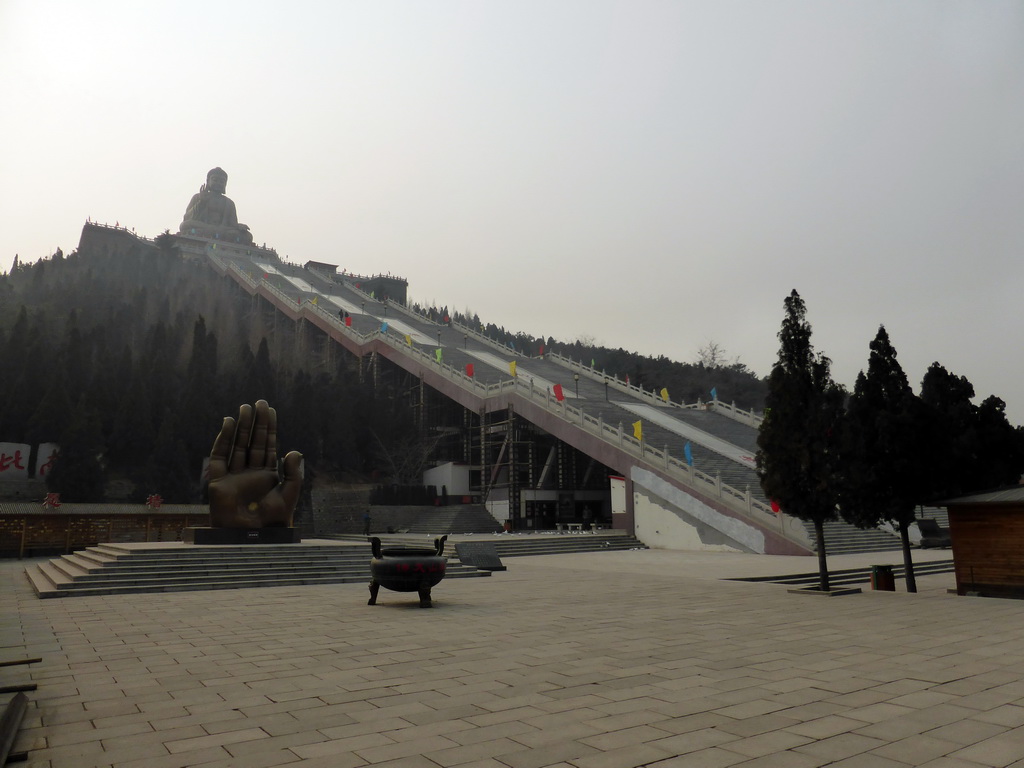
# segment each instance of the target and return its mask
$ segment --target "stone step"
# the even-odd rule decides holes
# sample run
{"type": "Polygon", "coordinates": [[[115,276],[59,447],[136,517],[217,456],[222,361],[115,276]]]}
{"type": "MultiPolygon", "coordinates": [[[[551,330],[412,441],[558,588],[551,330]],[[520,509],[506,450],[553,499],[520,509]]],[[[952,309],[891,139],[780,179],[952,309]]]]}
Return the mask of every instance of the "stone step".
{"type": "Polygon", "coordinates": [[[88,577],[89,573],[89,568],[81,566],[72,561],[67,555],[50,561],[50,563],[54,569],[67,579],[72,581],[77,578],[88,577]]]}
{"type": "Polygon", "coordinates": [[[201,581],[205,579],[229,579],[261,578],[269,574],[295,575],[301,573],[355,573],[368,572],[366,564],[306,565],[290,567],[276,567],[272,565],[234,569],[219,569],[214,567],[190,570],[166,567],[156,570],[129,569],[117,571],[102,569],[78,575],[70,575],[69,580],[74,584],[93,584],[101,582],[166,583],[181,583],[189,581],[201,581]]]}
{"type": "Polygon", "coordinates": [[[205,546],[201,545],[177,545],[160,547],[154,544],[152,548],[144,549],[139,543],[131,544],[105,543],[87,549],[94,552],[114,557],[130,556],[153,558],[172,556],[177,558],[202,557],[215,553],[217,557],[224,558],[243,556],[251,556],[256,551],[263,553],[272,553],[288,556],[300,550],[304,552],[335,552],[340,548],[335,544],[258,544],[205,546]]]}
{"type": "Polygon", "coordinates": [[[165,555],[154,557],[127,555],[101,563],[80,559],[75,564],[90,570],[100,568],[105,569],[157,567],[165,567],[169,562],[184,568],[198,568],[211,565],[234,567],[265,563],[285,566],[306,563],[359,562],[370,556],[369,546],[364,547],[338,548],[336,552],[324,552],[304,554],[300,553],[285,555],[278,553],[262,556],[255,554],[244,556],[227,556],[222,558],[213,553],[199,557],[177,558],[172,555],[165,555]]]}
{"type": "Polygon", "coordinates": [[[26,570],[26,574],[36,594],[39,595],[45,592],[51,592],[57,589],[56,583],[49,577],[47,563],[41,563],[34,566],[29,566],[26,570]]]}
{"type": "MultiPolygon", "coordinates": [[[[350,575],[369,579],[369,561],[328,567],[319,566],[278,569],[267,568],[258,570],[250,569],[229,571],[212,569],[196,572],[184,573],[177,569],[159,571],[110,573],[102,571],[70,576],[59,569],[54,569],[61,582],[69,588],[77,588],[80,584],[89,586],[99,583],[107,583],[124,585],[198,583],[213,580],[229,581],[258,580],[279,577],[292,578],[305,575],[311,576],[350,575]]],[[[471,572],[472,568],[456,561],[449,564],[447,575],[455,576],[471,572]]],[[[48,565],[55,565],[53,560],[48,565]]]]}
{"type": "MultiPolygon", "coordinates": [[[[49,598],[148,593],[277,587],[355,583],[369,583],[369,571],[363,575],[355,575],[339,577],[310,575],[301,577],[283,578],[241,582],[227,581],[218,581],[181,585],[169,585],[159,589],[156,585],[101,585],[72,589],[61,586],[44,589],[37,588],[37,593],[40,598],[49,598]]],[[[489,572],[482,571],[472,574],[446,573],[446,579],[490,576],[489,572]]]]}
{"type": "Polygon", "coordinates": [[[94,565],[104,565],[108,563],[116,561],[116,557],[107,553],[99,551],[94,547],[72,552],[72,556],[83,562],[88,562],[94,565]]]}
{"type": "Polygon", "coordinates": [[[170,561],[152,564],[125,563],[115,566],[92,568],[75,577],[85,579],[102,578],[126,574],[149,575],[168,573],[187,575],[201,575],[209,573],[263,572],[271,570],[280,571],[311,570],[334,570],[346,568],[361,568],[368,558],[360,557],[346,560],[321,560],[299,561],[286,563],[264,562],[226,563],[220,564],[213,562],[194,564],[181,564],[170,561]]]}

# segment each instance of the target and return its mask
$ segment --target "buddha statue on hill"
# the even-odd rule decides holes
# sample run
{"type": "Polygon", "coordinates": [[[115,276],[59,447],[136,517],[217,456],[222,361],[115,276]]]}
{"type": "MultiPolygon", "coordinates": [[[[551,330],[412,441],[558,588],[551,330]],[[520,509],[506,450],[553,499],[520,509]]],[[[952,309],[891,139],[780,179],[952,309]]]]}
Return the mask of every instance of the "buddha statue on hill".
{"type": "Polygon", "coordinates": [[[220,167],[209,170],[206,182],[192,198],[186,210],[184,218],[179,228],[179,234],[192,235],[247,245],[254,241],[247,225],[238,223],[234,201],[224,195],[228,176],[220,167]]]}

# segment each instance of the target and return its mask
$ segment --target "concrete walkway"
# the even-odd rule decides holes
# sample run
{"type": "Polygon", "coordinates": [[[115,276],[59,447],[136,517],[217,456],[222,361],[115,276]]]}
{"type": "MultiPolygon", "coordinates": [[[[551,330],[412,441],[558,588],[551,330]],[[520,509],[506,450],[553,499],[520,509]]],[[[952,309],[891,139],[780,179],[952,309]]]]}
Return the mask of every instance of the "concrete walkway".
{"type": "MultiPolygon", "coordinates": [[[[633,768],[838,766],[844,768],[1024,766],[1024,602],[951,596],[952,574],[923,577],[918,594],[874,592],[831,598],[790,594],[780,585],[722,581],[726,577],[815,570],[814,559],[725,554],[631,551],[509,559],[507,571],[488,579],[447,580],[434,589],[435,609],[420,610],[414,596],[381,590],[379,605],[369,608],[364,584],[36,600],[18,562],[0,562],[0,658],[43,656],[35,666],[0,668],[0,685],[31,679],[39,685],[14,750],[29,750],[28,766],[150,768],[299,765],[338,768],[633,768]]],[[[882,561],[877,556],[830,557],[835,569],[882,561]]]]}

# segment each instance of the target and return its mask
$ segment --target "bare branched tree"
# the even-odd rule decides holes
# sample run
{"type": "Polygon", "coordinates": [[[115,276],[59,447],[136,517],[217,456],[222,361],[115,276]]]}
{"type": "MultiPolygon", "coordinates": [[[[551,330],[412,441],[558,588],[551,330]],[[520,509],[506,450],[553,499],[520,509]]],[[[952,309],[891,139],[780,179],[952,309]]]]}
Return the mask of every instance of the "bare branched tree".
{"type": "Polygon", "coordinates": [[[705,344],[698,349],[697,363],[705,368],[716,368],[725,367],[730,364],[727,357],[725,348],[714,340],[708,340],[705,344]]]}

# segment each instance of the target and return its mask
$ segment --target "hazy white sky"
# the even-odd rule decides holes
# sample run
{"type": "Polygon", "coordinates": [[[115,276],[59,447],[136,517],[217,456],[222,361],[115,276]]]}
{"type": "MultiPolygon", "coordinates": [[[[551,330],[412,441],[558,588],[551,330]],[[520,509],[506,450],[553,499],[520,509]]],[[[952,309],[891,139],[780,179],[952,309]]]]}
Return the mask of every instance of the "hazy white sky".
{"type": "Polygon", "coordinates": [[[775,360],[784,297],[795,287],[806,300],[816,347],[833,358],[836,379],[851,386],[879,324],[885,324],[915,389],[932,360],[973,381],[979,396],[1000,395],[1015,423],[1024,423],[1024,361],[1019,304],[1024,284],[1024,3],[919,0],[838,2],[586,0],[246,2],[127,0],[0,0],[0,268],[75,247],[85,218],[126,225],[149,237],[178,227],[186,205],[214,165],[229,172],[228,194],[257,239],[298,261],[321,260],[361,273],[389,272],[409,278],[411,299],[472,311],[506,328],[567,340],[589,335],[602,344],[690,362],[710,339],[763,376],[775,360]]]}

